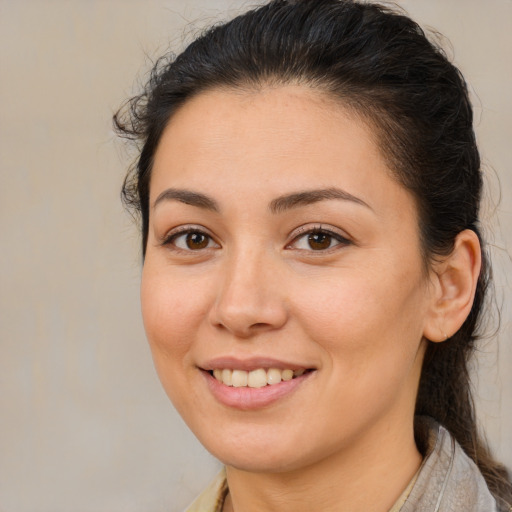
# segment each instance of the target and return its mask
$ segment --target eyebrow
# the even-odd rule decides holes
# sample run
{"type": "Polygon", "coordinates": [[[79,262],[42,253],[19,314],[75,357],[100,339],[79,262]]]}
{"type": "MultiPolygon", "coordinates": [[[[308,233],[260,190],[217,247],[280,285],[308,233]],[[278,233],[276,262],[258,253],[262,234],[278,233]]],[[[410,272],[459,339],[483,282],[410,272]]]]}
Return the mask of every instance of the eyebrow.
{"type": "MultiPolygon", "coordinates": [[[[343,200],[352,202],[366,207],[373,211],[373,209],[363,200],[345,191],[338,188],[329,188],[325,189],[317,189],[298,192],[281,196],[271,201],[269,205],[269,210],[275,214],[279,214],[291,209],[316,203],[325,200],[343,200]]],[[[153,203],[153,209],[162,202],[169,201],[178,201],[182,203],[215,212],[220,212],[219,204],[212,198],[204,194],[184,189],[169,188],[162,192],[153,203]]]]}
{"type": "Polygon", "coordinates": [[[318,189],[299,192],[281,196],[271,201],[269,208],[272,213],[282,213],[287,210],[319,202],[325,200],[332,200],[332,199],[349,201],[366,207],[373,211],[373,209],[363,200],[345,191],[338,188],[329,188],[325,189],[318,189]]]}
{"type": "Polygon", "coordinates": [[[153,210],[159,204],[165,201],[178,201],[183,203],[189,205],[212,211],[219,212],[219,207],[216,201],[204,194],[182,189],[169,188],[162,192],[156,199],[153,204],[153,210]]]}

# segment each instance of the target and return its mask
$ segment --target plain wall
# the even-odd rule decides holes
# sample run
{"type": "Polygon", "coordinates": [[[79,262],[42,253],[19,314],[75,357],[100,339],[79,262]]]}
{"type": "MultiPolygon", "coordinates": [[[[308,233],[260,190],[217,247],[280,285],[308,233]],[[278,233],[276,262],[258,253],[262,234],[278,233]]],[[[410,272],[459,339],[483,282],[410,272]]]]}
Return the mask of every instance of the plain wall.
{"type": "MultiPolygon", "coordinates": [[[[234,1],[110,0],[0,0],[0,512],[175,512],[181,510],[207,482],[219,466],[194,439],[168,401],[157,380],[143,332],[138,299],[140,255],[137,231],[119,202],[119,190],[130,156],[112,133],[110,115],[137,88],[136,75],[144,79],[151,59],[171,45],[178,50],[190,33],[249,2],[234,1]]],[[[493,196],[484,211],[486,225],[492,233],[498,299],[502,304],[502,334],[488,339],[481,350],[476,392],[479,417],[498,456],[512,467],[512,295],[510,250],[512,246],[512,30],[512,0],[404,0],[400,3],[425,26],[435,27],[451,40],[455,62],[462,68],[474,94],[477,133],[481,146],[489,190],[493,196]],[[499,180],[502,192],[501,204],[495,208],[499,180]]]]}

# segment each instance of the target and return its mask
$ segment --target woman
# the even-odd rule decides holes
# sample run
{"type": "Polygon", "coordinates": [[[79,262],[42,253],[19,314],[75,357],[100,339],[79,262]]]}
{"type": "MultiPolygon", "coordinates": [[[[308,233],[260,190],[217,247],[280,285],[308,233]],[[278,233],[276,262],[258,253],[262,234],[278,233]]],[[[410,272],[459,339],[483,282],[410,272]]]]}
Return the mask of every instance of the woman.
{"type": "Polygon", "coordinates": [[[144,322],[159,377],[178,411],[205,447],[225,464],[225,470],[189,511],[440,511],[459,510],[485,512],[510,509],[512,489],[506,470],[493,460],[476,429],[467,365],[475,343],[489,272],[478,224],[482,179],[466,86],[459,72],[408,17],[377,5],[347,0],[277,0],[207,31],[176,58],[164,57],[157,65],[144,93],[128,102],[130,108],[114,117],[120,133],[141,143],[140,156],[123,189],[125,201],[140,212],[144,258],[141,295],[144,322]]]}

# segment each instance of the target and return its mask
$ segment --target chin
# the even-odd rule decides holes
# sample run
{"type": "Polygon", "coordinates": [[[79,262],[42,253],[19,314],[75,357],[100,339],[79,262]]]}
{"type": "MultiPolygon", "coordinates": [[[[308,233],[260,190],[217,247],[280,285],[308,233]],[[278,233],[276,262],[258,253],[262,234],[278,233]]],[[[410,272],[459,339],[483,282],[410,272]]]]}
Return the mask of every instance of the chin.
{"type": "Polygon", "coordinates": [[[235,468],[242,471],[254,473],[284,473],[296,470],[307,465],[306,461],[296,459],[298,454],[273,453],[268,451],[254,450],[242,452],[223,452],[216,455],[212,452],[224,465],[235,468]]]}
{"type": "Polygon", "coordinates": [[[297,444],[290,439],[283,436],[276,432],[272,434],[267,425],[260,429],[254,426],[245,425],[241,428],[232,424],[219,428],[214,427],[206,431],[199,432],[192,427],[193,432],[206,449],[216,458],[224,464],[242,470],[252,472],[275,472],[286,471],[292,461],[298,454],[296,448],[297,444]]]}
{"type": "Polygon", "coordinates": [[[277,432],[269,433],[267,427],[259,431],[240,433],[226,431],[223,435],[202,437],[198,438],[210,453],[225,465],[244,471],[256,473],[281,473],[293,471],[308,466],[329,455],[329,447],[321,446],[311,446],[311,442],[305,439],[299,439],[287,432],[277,432]]]}

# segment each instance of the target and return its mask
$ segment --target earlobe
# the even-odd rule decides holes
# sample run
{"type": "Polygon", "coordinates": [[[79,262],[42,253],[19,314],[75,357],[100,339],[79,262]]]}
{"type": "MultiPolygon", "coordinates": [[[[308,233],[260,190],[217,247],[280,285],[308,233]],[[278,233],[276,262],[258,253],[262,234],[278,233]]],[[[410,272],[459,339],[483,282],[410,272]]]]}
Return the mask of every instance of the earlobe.
{"type": "Polygon", "coordinates": [[[481,249],[478,237],[473,230],[464,230],[456,236],[453,252],[434,265],[433,272],[434,283],[430,310],[424,330],[424,337],[434,342],[443,342],[457,332],[464,322],[471,311],[481,267],[481,249]]]}

